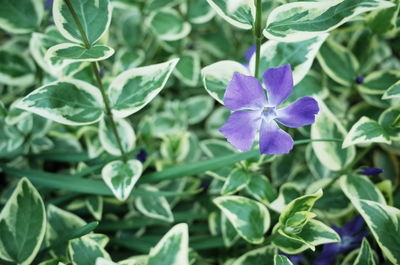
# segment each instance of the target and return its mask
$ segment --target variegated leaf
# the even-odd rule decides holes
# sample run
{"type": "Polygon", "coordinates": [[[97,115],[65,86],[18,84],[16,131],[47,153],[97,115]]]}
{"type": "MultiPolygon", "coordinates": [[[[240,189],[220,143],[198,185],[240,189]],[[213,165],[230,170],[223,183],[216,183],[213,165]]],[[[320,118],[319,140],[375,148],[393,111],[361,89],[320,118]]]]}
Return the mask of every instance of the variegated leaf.
{"type": "MultiPolygon", "coordinates": [[[[333,171],[337,171],[342,169],[352,162],[355,156],[355,147],[351,146],[345,149],[342,149],[342,143],[338,142],[313,142],[312,145],[315,155],[324,166],[333,171]]],[[[318,102],[320,108],[320,112],[317,116],[316,121],[311,127],[311,139],[317,139],[324,138],[343,139],[347,134],[346,130],[340,122],[335,116],[320,99],[318,102]]]]}
{"type": "Polygon", "coordinates": [[[264,233],[270,228],[270,216],[267,208],[263,204],[247,198],[239,196],[222,196],[214,199],[213,201],[221,210],[226,216],[242,238],[253,244],[261,244],[264,240],[264,233]]]}
{"type": "Polygon", "coordinates": [[[187,36],[191,31],[191,27],[190,23],[184,21],[180,15],[177,11],[171,8],[167,8],[159,11],[155,12],[149,17],[147,22],[154,33],[160,40],[167,41],[175,41],[183,38],[187,36]]]}
{"type": "Polygon", "coordinates": [[[213,110],[214,102],[210,97],[206,96],[193,96],[189,98],[184,102],[187,113],[188,123],[191,124],[195,124],[200,122],[206,118],[210,113],[213,110]]]}
{"type": "Polygon", "coordinates": [[[110,162],[103,167],[102,172],[102,177],[104,181],[107,185],[112,191],[117,199],[122,201],[126,200],[129,196],[134,186],[141,175],[143,170],[142,165],[138,160],[130,160],[126,162],[120,161],[114,161],[110,162]]]}
{"type": "Polygon", "coordinates": [[[34,81],[34,70],[35,68],[33,62],[27,57],[16,52],[17,51],[12,51],[0,49],[0,58],[1,62],[0,69],[0,84],[15,86],[26,86],[31,85],[34,81]]]}
{"type": "Polygon", "coordinates": [[[255,173],[251,173],[251,177],[250,181],[246,187],[246,190],[250,196],[263,203],[266,205],[268,205],[278,197],[277,192],[275,188],[271,183],[268,178],[261,174],[257,173],[253,172],[255,173]]]}
{"type": "Polygon", "coordinates": [[[379,96],[383,94],[394,84],[400,79],[400,71],[398,70],[378,70],[380,71],[373,72],[365,77],[363,83],[358,86],[358,89],[363,93],[370,95],[379,95],[379,96]]]}
{"type": "Polygon", "coordinates": [[[167,62],[128,70],[122,73],[114,79],[110,85],[109,93],[109,97],[113,106],[112,110],[115,116],[123,118],[128,116],[138,111],[148,104],[164,87],[176,65],[179,59],[174,59],[167,62]]]}
{"type": "Polygon", "coordinates": [[[94,196],[90,196],[85,200],[85,204],[90,213],[94,216],[96,220],[101,220],[103,211],[103,197],[98,195],[92,195],[94,196]]]}
{"type": "Polygon", "coordinates": [[[190,22],[194,24],[203,24],[209,21],[215,16],[215,12],[212,8],[206,1],[190,0],[187,3],[186,8],[187,16],[190,22]]]}
{"type": "Polygon", "coordinates": [[[295,2],[282,5],[272,11],[269,15],[267,20],[266,27],[263,32],[267,38],[285,42],[299,41],[308,39],[330,31],[338,27],[361,13],[384,8],[392,7],[393,3],[381,0],[335,0],[333,1],[321,1],[299,2],[295,2]]]}
{"type": "Polygon", "coordinates": [[[181,56],[180,54],[180,59],[178,63],[174,72],[173,72],[175,76],[185,84],[189,86],[196,86],[198,82],[200,74],[200,58],[198,53],[194,52],[184,52],[181,56]]]}
{"type": "Polygon", "coordinates": [[[243,29],[252,29],[255,18],[255,5],[253,0],[206,0],[217,13],[219,15],[228,22],[234,26],[243,29]]]}
{"type": "Polygon", "coordinates": [[[28,179],[23,178],[18,184],[2,210],[0,214],[0,259],[16,264],[27,265],[31,264],[40,248],[46,231],[46,216],[44,204],[40,195],[28,179]]]}
{"type": "Polygon", "coordinates": [[[221,194],[224,195],[230,195],[235,193],[239,191],[248,185],[251,179],[251,177],[250,173],[238,168],[231,171],[227,178],[223,187],[222,186],[221,194]]]}
{"type": "Polygon", "coordinates": [[[189,265],[188,232],[188,226],[184,223],[180,223],[171,228],[163,237],[157,244],[155,247],[150,250],[149,256],[148,260],[147,265],[189,265]]]}
{"type": "Polygon", "coordinates": [[[110,57],[114,54],[114,50],[110,47],[103,45],[94,45],[88,49],[79,44],[69,43],[63,43],[51,47],[47,52],[45,56],[45,60],[47,60],[51,66],[61,61],[70,63],[71,62],[92,62],[104,60],[110,57]]]}
{"type": "Polygon", "coordinates": [[[90,84],[79,80],[67,79],[47,84],[35,90],[26,96],[18,103],[16,107],[29,111],[53,121],[68,125],[84,125],[94,123],[100,120],[103,115],[103,101],[100,93],[98,89],[90,84]]]}
{"type": "Polygon", "coordinates": [[[233,262],[232,265],[246,265],[265,264],[270,264],[272,265],[274,262],[274,257],[277,253],[276,248],[270,246],[266,246],[261,248],[255,249],[245,253],[233,262]]]}
{"type": "Polygon", "coordinates": [[[77,238],[69,241],[68,248],[69,253],[73,265],[91,265],[95,264],[97,258],[102,257],[107,259],[111,259],[108,253],[93,240],[87,237],[77,238]]]}
{"type": "Polygon", "coordinates": [[[398,81],[392,85],[387,89],[382,97],[382,99],[389,99],[396,98],[400,98],[400,80],[398,81]]]}
{"type": "Polygon", "coordinates": [[[280,255],[276,254],[274,257],[274,265],[293,265],[291,261],[285,256],[284,255],[280,255]]]}
{"type": "Polygon", "coordinates": [[[389,135],[386,132],[380,125],[379,123],[369,118],[364,116],[356,123],[352,127],[346,137],[343,143],[343,148],[347,148],[349,146],[362,143],[385,143],[389,144],[391,143],[389,135]]]}
{"type": "MultiPolygon", "coordinates": [[[[82,0],[72,0],[70,2],[84,31],[90,45],[95,43],[106,33],[111,21],[112,7],[109,0],[86,1],[82,0]]],[[[66,1],[62,0],[54,0],[53,5],[53,16],[56,27],[65,38],[73,42],[82,43],[84,42],[72,14],[67,5],[66,1]]]]}
{"type": "Polygon", "coordinates": [[[378,121],[380,125],[391,138],[396,140],[400,139],[400,106],[395,106],[385,110],[380,116],[378,121]]]}
{"type": "Polygon", "coordinates": [[[0,15],[0,28],[8,32],[15,34],[23,34],[33,32],[40,25],[42,18],[44,14],[44,1],[28,0],[22,0],[16,1],[10,0],[6,0],[1,2],[0,15]]]}
{"type": "MultiPolygon", "coordinates": [[[[261,46],[260,57],[259,76],[263,76],[264,71],[272,67],[278,67],[284,64],[290,64],[292,69],[294,85],[298,84],[303,79],[310,69],[313,62],[321,46],[329,35],[327,34],[323,34],[308,40],[290,43],[279,42],[274,40],[269,40],[261,46]]],[[[254,54],[250,60],[249,69],[252,74],[255,70],[256,55],[254,54]]]]}
{"type": "MultiPolygon", "coordinates": [[[[118,142],[114,133],[113,126],[110,119],[108,117],[104,117],[99,124],[99,137],[102,147],[108,152],[113,155],[117,156],[121,155],[121,150],[120,150],[118,142]]],[[[132,151],[135,145],[136,140],[136,136],[134,131],[131,125],[124,119],[114,119],[115,124],[117,132],[119,136],[119,141],[121,145],[124,152],[128,152],[132,151]]]]}
{"type": "Polygon", "coordinates": [[[236,230],[225,215],[224,214],[220,214],[221,230],[223,240],[226,247],[231,247],[237,242],[240,237],[236,230]]]}
{"type": "Polygon", "coordinates": [[[374,252],[371,248],[366,238],[364,238],[362,242],[361,247],[355,261],[354,261],[353,265],[376,265],[375,256],[374,257],[374,252]]]}
{"type": "MultiPolygon", "coordinates": [[[[171,208],[166,198],[162,196],[153,197],[143,196],[138,196],[135,200],[135,205],[138,210],[144,215],[151,218],[172,223],[174,219],[171,208]]],[[[159,191],[157,188],[150,186],[141,186],[143,189],[155,192],[159,191]]]]}

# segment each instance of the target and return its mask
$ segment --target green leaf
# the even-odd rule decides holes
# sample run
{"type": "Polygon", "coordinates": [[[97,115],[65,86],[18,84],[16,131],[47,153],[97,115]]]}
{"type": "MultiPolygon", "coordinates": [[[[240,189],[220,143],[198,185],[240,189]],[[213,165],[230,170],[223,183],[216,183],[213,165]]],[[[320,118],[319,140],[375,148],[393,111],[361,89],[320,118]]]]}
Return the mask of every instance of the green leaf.
{"type": "Polygon", "coordinates": [[[178,63],[174,72],[173,71],[174,75],[186,85],[191,86],[195,86],[197,85],[200,74],[200,58],[198,53],[196,52],[184,52],[181,56],[180,54],[180,59],[178,63]]]}
{"type": "Polygon", "coordinates": [[[152,14],[148,19],[148,23],[156,36],[161,40],[168,41],[173,41],[181,39],[185,37],[190,33],[191,29],[191,25],[187,22],[185,22],[177,11],[173,9],[163,9],[152,14]]]}
{"type": "MultiPolygon", "coordinates": [[[[292,69],[294,85],[298,84],[303,79],[310,69],[313,62],[321,46],[329,35],[326,33],[308,40],[297,42],[287,43],[270,40],[261,45],[260,56],[259,76],[263,76],[265,70],[272,67],[278,67],[284,64],[290,64],[292,69]]],[[[250,60],[249,71],[253,74],[255,67],[256,57],[255,53],[250,60]]]]}
{"type": "Polygon", "coordinates": [[[214,103],[212,99],[210,97],[206,96],[192,96],[184,101],[184,103],[186,110],[188,118],[188,123],[191,124],[196,124],[200,122],[206,118],[211,112],[213,109],[214,103]]]}
{"type": "MultiPolygon", "coordinates": [[[[138,210],[144,215],[151,218],[159,220],[168,222],[170,223],[174,221],[174,218],[172,213],[171,208],[166,198],[162,196],[155,197],[151,196],[138,196],[135,201],[135,205],[138,210]]],[[[154,187],[150,186],[141,186],[143,189],[153,191],[158,191],[158,189],[154,187]]]]}
{"type": "Polygon", "coordinates": [[[24,265],[31,264],[39,250],[45,234],[46,224],[46,217],[44,205],[39,193],[27,179],[23,178],[19,183],[5,205],[0,214],[0,258],[4,260],[24,265]]]}
{"type": "Polygon", "coordinates": [[[78,44],[68,43],[64,43],[53,46],[47,52],[44,59],[50,62],[51,66],[60,61],[73,62],[94,62],[104,60],[110,57],[114,54],[114,50],[110,47],[103,45],[94,45],[88,49],[78,44]]]}
{"type": "Polygon", "coordinates": [[[391,138],[399,139],[400,137],[400,108],[399,106],[395,106],[385,110],[380,116],[378,121],[381,126],[385,131],[391,138]]]}
{"type": "Polygon", "coordinates": [[[122,73],[114,79],[110,85],[109,93],[109,97],[113,106],[112,105],[112,110],[116,117],[126,117],[138,111],[148,104],[164,87],[176,65],[179,59],[174,59],[167,62],[154,65],[131,69],[122,73]]]}
{"type": "Polygon", "coordinates": [[[249,71],[246,67],[241,64],[237,62],[228,60],[223,60],[225,61],[220,61],[210,65],[202,69],[201,74],[202,72],[202,78],[203,84],[207,92],[216,100],[223,105],[223,99],[225,91],[229,83],[232,79],[234,73],[237,72],[246,75],[250,75],[249,71]]]}
{"type": "Polygon", "coordinates": [[[359,14],[374,10],[385,8],[392,7],[393,3],[387,1],[377,0],[340,0],[336,1],[295,2],[282,5],[272,11],[269,15],[267,20],[266,27],[263,32],[268,39],[272,39],[284,42],[299,41],[311,38],[335,29],[359,14]]]}
{"type": "Polygon", "coordinates": [[[398,2],[394,1],[397,5],[383,10],[379,10],[371,13],[367,18],[367,22],[368,26],[372,29],[372,31],[378,34],[390,33],[396,29],[397,25],[396,21],[399,13],[400,6],[398,2]]]}
{"type": "Polygon", "coordinates": [[[268,207],[273,210],[279,213],[281,213],[287,206],[290,202],[301,196],[301,193],[299,188],[298,185],[291,183],[284,183],[280,188],[278,197],[269,204],[268,207]]]}
{"type": "Polygon", "coordinates": [[[186,223],[181,223],[176,225],[168,231],[158,243],[155,247],[150,250],[149,257],[147,265],[189,265],[188,232],[188,227],[186,223]]]}
{"type": "Polygon", "coordinates": [[[253,0],[206,0],[210,5],[217,13],[219,15],[229,23],[236,27],[243,29],[252,29],[255,18],[255,14],[256,12],[254,2],[253,0]]]}
{"type": "Polygon", "coordinates": [[[379,71],[373,72],[367,76],[365,77],[364,81],[361,85],[357,86],[360,91],[360,92],[365,93],[369,95],[381,95],[385,93],[388,89],[400,79],[400,71],[398,70],[381,70],[379,71]]]}
{"type": "Polygon", "coordinates": [[[349,146],[361,143],[384,143],[391,144],[390,138],[384,129],[380,125],[379,123],[367,117],[363,116],[358,122],[353,125],[346,137],[343,143],[343,148],[347,148],[349,146]]]}
{"type": "Polygon", "coordinates": [[[100,120],[103,115],[103,103],[101,95],[98,89],[90,84],[79,80],[65,79],[66,80],[57,81],[43,86],[35,90],[23,98],[17,105],[16,107],[29,111],[46,118],[67,125],[84,125],[94,123],[100,120]]]}
{"type": "Polygon", "coordinates": [[[264,240],[264,233],[270,228],[270,216],[267,208],[262,204],[248,198],[239,196],[222,196],[214,199],[213,201],[221,210],[226,216],[242,238],[253,244],[261,244],[264,240]]]}
{"type": "MultiPolygon", "coordinates": [[[[111,121],[108,117],[104,117],[99,124],[99,138],[102,146],[105,150],[111,154],[116,156],[120,156],[121,154],[117,140],[113,130],[111,121]]],[[[134,131],[132,127],[129,122],[124,119],[118,119],[114,118],[116,129],[119,136],[120,142],[124,151],[124,152],[128,152],[132,151],[135,145],[136,140],[136,136],[134,131]]]]}
{"type": "Polygon", "coordinates": [[[14,86],[26,86],[31,85],[34,81],[35,76],[34,75],[34,66],[32,62],[26,57],[14,51],[4,50],[0,49],[0,61],[2,62],[0,65],[0,84],[4,84],[14,86]]]}
{"type": "Polygon", "coordinates": [[[230,195],[235,193],[241,190],[246,187],[249,183],[251,179],[251,175],[246,171],[242,169],[238,168],[230,172],[221,191],[221,195],[230,195]]]}
{"type": "MultiPolygon", "coordinates": [[[[315,155],[324,166],[333,171],[337,171],[342,169],[352,162],[355,156],[355,147],[351,146],[343,150],[341,142],[313,142],[312,145],[315,155]]],[[[311,127],[311,139],[326,138],[343,139],[347,134],[346,130],[335,116],[320,99],[318,102],[320,108],[320,112],[317,116],[316,121],[311,127]]]]}
{"type": "Polygon", "coordinates": [[[329,243],[340,242],[340,236],[332,229],[328,226],[319,221],[315,220],[311,220],[305,224],[300,232],[295,234],[289,234],[285,233],[282,229],[279,229],[273,238],[272,243],[276,246],[282,251],[286,253],[292,254],[296,254],[301,252],[309,248],[314,251],[316,246],[329,243]]]}
{"type": "Polygon", "coordinates": [[[76,231],[87,224],[85,221],[76,215],[61,209],[51,204],[47,208],[47,212],[48,222],[46,234],[46,242],[48,246],[51,246],[51,254],[56,257],[61,257],[59,258],[67,257],[67,247],[69,236],[76,231]],[[63,242],[60,242],[60,239],[67,239],[63,242]]]}
{"type": "Polygon", "coordinates": [[[162,9],[166,7],[171,7],[176,5],[176,4],[180,2],[177,0],[148,0],[146,4],[146,9],[151,12],[156,11],[160,9],[162,9]]]}
{"type": "Polygon", "coordinates": [[[214,17],[215,13],[213,9],[211,7],[206,1],[190,0],[189,0],[187,4],[186,3],[187,16],[189,21],[194,24],[203,24],[209,21],[214,17]]]}
{"type": "Polygon", "coordinates": [[[123,201],[127,199],[136,183],[141,175],[143,170],[142,165],[138,160],[130,160],[125,163],[122,161],[113,161],[106,164],[102,170],[102,177],[104,181],[111,190],[117,199],[123,201]]]}
{"type": "Polygon", "coordinates": [[[311,211],[312,208],[317,200],[322,197],[323,193],[322,194],[322,190],[320,190],[316,192],[317,193],[302,196],[290,202],[280,215],[279,222],[282,226],[286,226],[287,223],[289,219],[299,212],[307,212],[311,211]]]}
{"type": "Polygon", "coordinates": [[[326,74],[335,81],[344,86],[349,87],[354,83],[358,75],[359,64],[355,56],[350,52],[352,51],[331,40],[324,43],[320,49],[320,51],[317,57],[320,64],[326,74]]]}
{"type": "Polygon", "coordinates": [[[365,237],[362,242],[360,250],[357,256],[355,261],[354,261],[353,265],[376,265],[375,256],[374,258],[374,253],[369,244],[367,239],[365,237]]]}
{"type": "Polygon", "coordinates": [[[91,265],[95,264],[97,258],[102,257],[110,260],[110,255],[93,240],[87,237],[83,237],[81,238],[74,239],[69,242],[68,247],[69,254],[73,265],[91,265]]]}
{"type": "Polygon", "coordinates": [[[98,196],[90,196],[85,200],[85,204],[89,211],[93,216],[96,220],[101,220],[102,215],[103,211],[103,198],[104,197],[96,195],[98,196]]]}
{"type": "MultiPolygon", "coordinates": [[[[85,33],[88,39],[89,44],[91,45],[95,43],[106,33],[111,21],[112,12],[112,8],[109,0],[83,1],[85,0],[74,0],[70,2],[85,33]]],[[[67,39],[73,42],[84,43],[80,33],[71,13],[67,5],[65,0],[54,0],[53,5],[53,16],[55,24],[60,33],[67,39]]]]}
{"type": "Polygon", "coordinates": [[[285,256],[277,254],[275,254],[274,259],[274,265],[293,265],[291,261],[285,256]]]}
{"type": "Polygon", "coordinates": [[[0,17],[0,28],[8,32],[15,34],[21,34],[33,32],[40,25],[44,12],[44,5],[43,1],[31,0],[21,0],[17,1],[11,0],[5,0],[1,2],[0,17]]]}
{"type": "Polygon", "coordinates": [[[232,265],[247,265],[266,264],[270,264],[272,265],[274,261],[274,257],[276,254],[276,248],[270,246],[266,246],[261,248],[255,249],[245,253],[232,263],[232,265]]]}
{"type": "Polygon", "coordinates": [[[398,81],[392,85],[387,89],[382,97],[382,99],[389,99],[396,98],[400,98],[400,80],[398,81]]]}
{"type": "Polygon", "coordinates": [[[271,183],[268,178],[261,174],[257,173],[251,173],[251,177],[250,181],[246,187],[246,190],[249,194],[251,196],[257,200],[267,205],[269,204],[277,198],[277,192],[275,188],[271,183]]]}
{"type": "Polygon", "coordinates": [[[382,204],[386,204],[385,198],[379,190],[366,176],[358,175],[343,175],[340,180],[340,185],[343,191],[348,198],[353,197],[360,199],[363,199],[378,202],[382,204]]]}
{"type": "Polygon", "coordinates": [[[224,244],[228,248],[233,246],[238,240],[240,237],[236,230],[225,215],[221,214],[220,213],[220,218],[221,226],[220,224],[222,236],[224,244]]]}

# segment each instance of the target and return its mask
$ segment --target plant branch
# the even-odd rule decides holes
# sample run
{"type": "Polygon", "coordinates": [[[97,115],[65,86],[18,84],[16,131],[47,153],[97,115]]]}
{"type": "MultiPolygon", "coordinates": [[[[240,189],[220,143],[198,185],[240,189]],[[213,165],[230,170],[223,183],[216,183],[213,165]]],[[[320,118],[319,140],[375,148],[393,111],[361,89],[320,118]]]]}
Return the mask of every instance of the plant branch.
{"type": "MultiPolygon", "coordinates": [[[[122,160],[126,163],[128,159],[122,145],[120,136],[119,136],[116,124],[113,116],[111,107],[108,96],[107,96],[102,82],[98,65],[95,61],[91,63],[92,69],[96,79],[97,85],[100,91],[104,102],[105,108],[105,113],[110,120],[111,128],[116,139],[117,144],[122,156],[122,160]]],[[[89,41],[86,33],[83,28],[70,0],[65,0],[67,6],[70,12],[79,31],[83,41],[86,49],[90,49],[91,45],[89,41]]]]}
{"type": "Polygon", "coordinates": [[[254,74],[255,78],[258,78],[259,74],[260,54],[261,45],[262,39],[263,38],[261,26],[262,16],[262,7],[261,0],[254,0],[256,8],[256,16],[254,28],[253,32],[255,37],[256,47],[256,61],[255,65],[254,74]]]}

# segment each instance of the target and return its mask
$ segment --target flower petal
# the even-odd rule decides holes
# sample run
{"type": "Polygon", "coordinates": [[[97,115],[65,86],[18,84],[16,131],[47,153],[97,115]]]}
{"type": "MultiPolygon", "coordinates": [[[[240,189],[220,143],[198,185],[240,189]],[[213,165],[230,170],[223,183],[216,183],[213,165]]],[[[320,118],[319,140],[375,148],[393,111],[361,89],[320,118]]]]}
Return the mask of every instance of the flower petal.
{"type": "Polygon", "coordinates": [[[263,76],[267,91],[268,97],[268,101],[269,105],[273,106],[277,106],[281,104],[291,94],[293,86],[293,78],[291,68],[289,64],[288,64],[275,68],[270,68],[265,71],[263,76]]]}
{"type": "Polygon", "coordinates": [[[277,155],[285,153],[289,153],[292,148],[293,148],[294,142],[291,136],[280,128],[276,122],[272,120],[268,121],[263,120],[261,125],[260,136],[260,152],[263,154],[270,154],[277,155]]]}
{"type": "Polygon", "coordinates": [[[277,117],[276,120],[288,127],[294,128],[309,125],[315,122],[315,116],[319,111],[318,103],[314,98],[310,97],[304,97],[284,108],[276,110],[277,117]]]}
{"type": "Polygon", "coordinates": [[[231,114],[227,121],[220,129],[220,131],[227,139],[233,146],[242,151],[248,151],[252,146],[256,133],[260,126],[261,121],[260,116],[262,111],[238,111],[231,114]]]}
{"type": "Polygon", "coordinates": [[[250,109],[255,110],[263,108],[266,104],[266,98],[262,87],[260,82],[256,78],[248,76],[235,72],[232,79],[227,88],[225,92],[224,99],[224,103],[227,108],[234,111],[246,109],[250,109]]]}

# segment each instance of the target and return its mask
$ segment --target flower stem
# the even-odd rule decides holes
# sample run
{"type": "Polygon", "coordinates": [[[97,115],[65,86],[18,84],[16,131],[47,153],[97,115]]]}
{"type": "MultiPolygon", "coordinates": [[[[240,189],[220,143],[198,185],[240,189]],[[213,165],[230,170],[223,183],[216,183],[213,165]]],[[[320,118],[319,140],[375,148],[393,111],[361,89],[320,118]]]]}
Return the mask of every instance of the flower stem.
{"type": "MultiPolygon", "coordinates": [[[[117,128],[112,112],[108,96],[106,94],[101,78],[99,68],[97,62],[91,62],[92,69],[96,79],[97,85],[101,93],[105,107],[105,113],[108,117],[110,121],[112,130],[116,140],[117,144],[122,156],[122,160],[126,163],[128,159],[122,145],[120,136],[119,136],[117,128]]],[[[73,7],[70,0],[65,0],[67,6],[79,31],[83,41],[86,49],[90,49],[91,45],[79,19],[73,7]]]]}
{"type": "Polygon", "coordinates": [[[256,45],[256,61],[255,65],[254,74],[255,78],[258,78],[259,74],[260,54],[261,43],[263,38],[261,26],[262,16],[262,7],[261,0],[254,0],[256,8],[256,15],[254,29],[253,31],[255,39],[256,45]]]}

